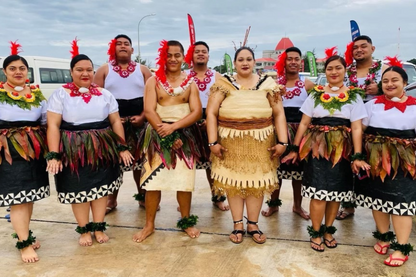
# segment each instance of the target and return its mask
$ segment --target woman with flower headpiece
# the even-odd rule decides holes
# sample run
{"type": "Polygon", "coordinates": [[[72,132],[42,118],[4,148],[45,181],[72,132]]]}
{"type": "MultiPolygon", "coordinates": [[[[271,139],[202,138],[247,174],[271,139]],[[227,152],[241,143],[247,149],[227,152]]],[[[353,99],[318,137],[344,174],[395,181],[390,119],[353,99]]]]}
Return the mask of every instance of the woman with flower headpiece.
{"type": "Polygon", "coordinates": [[[384,94],[376,97],[365,104],[368,117],[362,121],[365,129],[364,140],[367,160],[371,167],[370,174],[363,173],[364,177],[359,179],[355,189],[355,202],[360,206],[372,209],[373,216],[378,230],[372,234],[378,240],[373,249],[379,254],[384,255],[388,253],[389,248],[396,250],[383,262],[387,265],[396,267],[404,264],[408,260],[408,256],[414,247],[408,243],[412,228],[412,218],[416,213],[416,167],[415,163],[416,141],[416,99],[405,94],[404,88],[407,84],[408,77],[401,64],[397,59],[388,57],[391,66],[382,73],[382,89],[384,94]],[[390,221],[391,220],[395,234],[390,230],[390,221]]]}
{"type": "Polygon", "coordinates": [[[285,150],[288,144],[286,121],[281,96],[283,86],[279,86],[272,78],[265,76],[261,78],[257,75],[252,73],[255,62],[253,49],[246,47],[241,47],[235,52],[234,63],[237,74],[233,76],[225,76],[215,82],[211,88],[207,111],[207,129],[212,162],[212,177],[214,181],[214,192],[218,195],[227,195],[234,224],[234,228],[229,237],[232,242],[238,244],[242,242],[245,231],[243,223],[244,206],[247,210],[247,232],[257,244],[262,244],[266,242],[266,235],[258,228],[258,220],[264,196],[271,193],[278,188],[277,168],[279,163],[278,158],[285,150]],[[279,141],[274,138],[276,131],[279,141]]]}
{"type": "Polygon", "coordinates": [[[294,140],[294,146],[299,151],[292,151],[281,162],[291,161],[295,162],[297,158],[305,160],[302,195],[311,199],[310,204],[310,217],[313,225],[308,227],[308,232],[311,237],[310,241],[312,249],[320,252],[324,251],[323,243],[328,248],[334,248],[338,246],[333,234],[337,231],[333,224],[341,201],[350,201],[353,194],[353,176],[351,166],[355,173],[360,169],[366,170],[370,167],[365,161],[361,152],[362,144],[362,119],[367,117],[362,98],[363,90],[352,87],[346,88],[343,83],[346,69],[346,64],[344,59],[336,54],[335,47],[326,50],[327,59],[324,67],[328,82],[327,86],[316,86],[311,90],[309,95],[300,109],[303,114],[299,127],[294,140]]]}
{"type": "Polygon", "coordinates": [[[11,42],[12,53],[3,61],[3,71],[6,77],[6,83],[0,83],[0,207],[11,206],[10,216],[12,225],[16,233],[12,236],[18,239],[16,246],[21,251],[21,257],[24,262],[35,262],[39,259],[35,250],[41,247],[29,228],[34,202],[49,196],[49,183],[44,156],[47,151],[45,130],[40,126],[46,124],[46,101],[38,86],[29,85],[28,74],[28,63],[24,58],[18,55],[20,44],[11,42]]]}
{"type": "Polygon", "coordinates": [[[55,90],[49,99],[47,117],[48,126],[47,133],[49,152],[46,156],[48,162],[47,169],[50,173],[55,175],[55,182],[59,201],[64,204],[70,204],[78,224],[76,231],[80,234],[79,245],[88,246],[92,245],[92,231],[97,242],[102,243],[109,241],[108,236],[104,233],[106,226],[104,219],[106,210],[107,196],[120,187],[121,181],[119,161],[127,165],[131,164],[133,159],[124,140],[124,132],[118,112],[118,106],[116,100],[110,92],[92,83],[94,70],[92,61],[85,55],[78,53],[77,41],[73,40],[73,44],[70,70],[73,81],[55,90]],[[93,219],[90,223],[89,216],[91,210],[93,219]]]}
{"type": "Polygon", "coordinates": [[[157,60],[158,69],[154,77],[149,78],[145,87],[144,107],[145,115],[148,121],[139,139],[140,158],[143,163],[143,169],[140,183],[142,187],[146,189],[145,205],[146,211],[146,223],[143,229],[133,236],[133,241],[140,243],[154,232],[156,212],[160,202],[162,191],[176,191],[181,217],[177,223],[177,227],[183,230],[191,238],[198,238],[201,232],[195,227],[198,217],[190,214],[192,196],[195,180],[196,163],[204,154],[201,133],[196,122],[201,118],[202,110],[199,93],[192,76],[185,73],[181,69],[184,58],[184,48],[180,42],[173,40],[168,41],[164,40],[160,43],[158,62],[157,60]]]}

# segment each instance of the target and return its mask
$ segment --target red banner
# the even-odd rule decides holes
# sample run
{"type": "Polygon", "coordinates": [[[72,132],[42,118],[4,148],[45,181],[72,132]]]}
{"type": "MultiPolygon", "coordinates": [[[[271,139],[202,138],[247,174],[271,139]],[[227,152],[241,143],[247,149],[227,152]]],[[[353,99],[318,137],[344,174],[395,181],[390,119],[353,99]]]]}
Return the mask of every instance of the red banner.
{"type": "Polygon", "coordinates": [[[190,41],[190,45],[192,45],[196,42],[195,35],[195,29],[194,25],[193,20],[190,14],[188,14],[188,23],[189,29],[190,41]]]}

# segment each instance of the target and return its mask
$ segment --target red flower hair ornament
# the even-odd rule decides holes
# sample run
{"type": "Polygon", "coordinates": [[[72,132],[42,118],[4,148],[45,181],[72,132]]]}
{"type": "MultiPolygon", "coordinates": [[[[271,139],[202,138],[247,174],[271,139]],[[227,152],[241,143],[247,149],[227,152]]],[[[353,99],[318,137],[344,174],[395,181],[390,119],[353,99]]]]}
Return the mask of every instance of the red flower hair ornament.
{"type": "Polygon", "coordinates": [[[284,76],[285,72],[286,63],[287,55],[287,54],[288,53],[284,52],[280,54],[274,67],[276,69],[278,77],[279,76],[284,76]]]}
{"type": "Polygon", "coordinates": [[[159,55],[156,59],[157,60],[156,63],[158,65],[158,69],[155,74],[158,79],[161,83],[165,83],[166,82],[166,78],[165,67],[167,60],[167,55],[169,46],[168,45],[168,41],[164,40],[163,39],[160,43],[160,48],[158,49],[159,55]]]}
{"type": "Polygon", "coordinates": [[[336,49],[338,48],[335,46],[330,48],[325,49],[325,56],[326,54],[325,60],[326,60],[332,56],[337,55],[338,53],[336,49]]]}
{"type": "Polygon", "coordinates": [[[17,55],[21,52],[20,48],[22,47],[21,44],[17,43],[17,40],[13,42],[11,40],[10,43],[11,55],[17,55]]]}
{"type": "Polygon", "coordinates": [[[77,37],[75,37],[75,38],[71,43],[71,49],[70,54],[71,52],[71,58],[74,58],[75,56],[79,55],[79,48],[77,43],[78,41],[77,37]]]}
{"type": "Polygon", "coordinates": [[[109,61],[115,60],[116,48],[116,41],[117,43],[116,39],[112,39],[109,43],[108,46],[109,44],[109,48],[107,52],[107,53],[109,56],[109,61]]]}
{"type": "Polygon", "coordinates": [[[349,42],[351,43],[347,44],[346,50],[344,56],[347,66],[347,67],[351,65],[353,62],[353,50],[354,42],[349,42]]]}
{"type": "Polygon", "coordinates": [[[397,56],[392,57],[386,56],[388,57],[384,57],[386,58],[384,59],[388,61],[388,65],[391,67],[392,66],[396,66],[402,68],[403,68],[403,64],[402,61],[398,60],[397,57],[397,56]]]}
{"type": "Polygon", "coordinates": [[[195,46],[196,45],[190,45],[187,51],[186,55],[184,59],[185,63],[187,63],[190,69],[192,67],[193,63],[193,57],[195,46]]]}

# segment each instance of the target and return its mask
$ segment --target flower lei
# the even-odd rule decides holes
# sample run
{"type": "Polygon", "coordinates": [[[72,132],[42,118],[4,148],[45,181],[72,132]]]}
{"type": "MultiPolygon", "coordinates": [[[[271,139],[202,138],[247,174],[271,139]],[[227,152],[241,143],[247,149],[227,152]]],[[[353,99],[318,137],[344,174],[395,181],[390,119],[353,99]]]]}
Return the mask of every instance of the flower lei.
{"type": "Polygon", "coordinates": [[[174,88],[172,87],[168,81],[169,80],[165,80],[163,83],[162,80],[157,76],[156,75],[156,80],[161,84],[168,95],[173,96],[177,96],[182,94],[191,84],[194,79],[193,76],[192,77],[190,73],[185,79],[178,87],[174,88]]]}
{"type": "Polygon", "coordinates": [[[98,85],[97,85],[93,83],[90,85],[89,90],[88,92],[80,92],[78,87],[72,82],[64,85],[62,87],[70,90],[70,96],[73,97],[82,97],[82,98],[85,103],[89,103],[93,95],[98,96],[102,95],[102,94],[98,89],[98,85]]]}
{"type": "Polygon", "coordinates": [[[358,85],[357,72],[357,68],[355,64],[353,64],[347,69],[347,73],[350,85],[350,86],[357,87],[361,88],[361,89],[365,90],[368,85],[370,85],[373,80],[375,80],[376,74],[380,69],[382,65],[381,61],[377,61],[373,62],[371,67],[370,68],[366,78],[363,85],[358,85]]]}
{"type": "Polygon", "coordinates": [[[209,68],[205,73],[205,77],[201,80],[195,76],[198,74],[192,69],[191,68],[190,73],[191,77],[194,77],[194,80],[197,85],[199,90],[201,91],[205,91],[207,87],[207,83],[208,85],[211,81],[211,77],[215,75],[214,74],[209,68]]]}
{"type": "MultiPolygon", "coordinates": [[[[291,89],[293,90],[288,90],[286,86],[286,92],[286,93],[283,97],[287,99],[291,99],[296,96],[300,96],[301,92],[301,89],[305,87],[305,83],[303,81],[299,80],[298,79],[295,83],[295,88],[291,89]]],[[[278,78],[278,83],[281,85],[287,86],[286,85],[287,81],[285,77],[283,76],[278,78]]]]}
{"type": "Polygon", "coordinates": [[[19,93],[15,91],[9,92],[4,89],[4,83],[0,81],[0,103],[5,103],[11,105],[16,105],[20,108],[30,110],[32,106],[37,107],[41,106],[41,101],[46,100],[43,95],[39,88],[39,85],[27,85],[31,90],[31,92],[24,95],[20,95],[19,93]]]}
{"type": "Polygon", "coordinates": [[[122,69],[115,60],[112,60],[111,63],[113,70],[114,71],[119,74],[122,78],[127,78],[130,74],[134,72],[136,67],[137,63],[133,61],[129,61],[128,65],[126,69],[122,69]]]}
{"type": "Polygon", "coordinates": [[[356,100],[357,95],[364,96],[364,90],[350,86],[348,91],[341,93],[336,96],[332,96],[324,91],[324,87],[320,85],[314,87],[310,92],[310,93],[315,101],[315,107],[321,105],[324,109],[329,111],[331,116],[337,110],[341,111],[342,106],[345,104],[349,104],[356,100]]]}

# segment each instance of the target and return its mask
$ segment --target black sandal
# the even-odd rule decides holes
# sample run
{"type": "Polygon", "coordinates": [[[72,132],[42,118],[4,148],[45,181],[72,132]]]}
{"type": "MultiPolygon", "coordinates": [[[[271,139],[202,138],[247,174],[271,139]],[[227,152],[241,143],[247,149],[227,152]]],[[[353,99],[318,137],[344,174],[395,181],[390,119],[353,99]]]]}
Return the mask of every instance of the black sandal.
{"type": "MultiPolygon", "coordinates": [[[[323,242],[321,237],[322,237],[325,232],[325,225],[321,225],[319,231],[314,230],[312,226],[308,226],[307,229],[308,232],[310,236],[310,243],[319,247],[321,247],[324,242],[323,242]],[[319,238],[317,237],[321,238],[321,242],[322,243],[317,243],[311,240],[314,238],[319,238]]],[[[322,252],[326,249],[322,248],[324,249],[313,248],[311,244],[311,248],[315,251],[320,252],[322,252]]]]}
{"type": "MultiPolygon", "coordinates": [[[[233,243],[238,244],[242,243],[243,239],[244,234],[245,236],[246,230],[240,230],[236,229],[232,231],[230,235],[232,234],[233,236],[234,234],[237,239],[238,239],[238,236],[236,235],[241,234],[242,236],[242,237],[241,241],[233,241],[230,237],[230,239],[233,243]]],[[[243,220],[241,219],[242,220],[234,221],[232,222],[235,224],[243,224],[243,220]]]]}
{"type": "MultiPolygon", "coordinates": [[[[334,245],[331,245],[331,243],[335,241],[335,238],[334,238],[331,240],[325,239],[324,237],[324,243],[326,246],[327,247],[331,249],[336,248],[338,245],[336,241],[334,245]]],[[[333,235],[337,230],[336,227],[332,226],[325,226],[325,233],[333,235]]]]}
{"type": "MultiPolygon", "coordinates": [[[[253,235],[258,234],[260,238],[262,234],[263,236],[263,232],[259,230],[248,231],[247,229],[247,234],[248,234],[252,237],[253,241],[257,243],[258,244],[263,244],[267,241],[266,240],[262,241],[260,241],[253,235]]],[[[247,224],[253,225],[257,225],[258,227],[258,222],[250,221],[247,217],[243,217],[247,220],[247,224]]]]}

